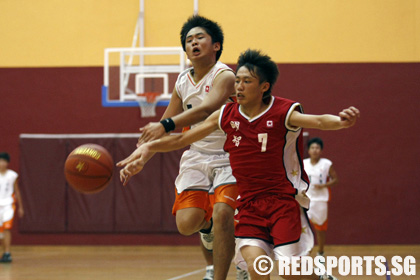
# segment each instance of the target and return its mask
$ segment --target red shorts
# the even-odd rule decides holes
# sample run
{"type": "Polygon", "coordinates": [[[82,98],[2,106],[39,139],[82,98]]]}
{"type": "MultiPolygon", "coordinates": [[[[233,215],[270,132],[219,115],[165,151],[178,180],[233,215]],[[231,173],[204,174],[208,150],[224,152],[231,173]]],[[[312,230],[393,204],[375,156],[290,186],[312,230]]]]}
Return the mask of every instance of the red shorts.
{"type": "Polygon", "coordinates": [[[193,190],[187,190],[182,192],[178,194],[175,188],[176,197],[174,205],[173,204],[172,214],[176,215],[177,210],[188,208],[198,208],[203,209],[206,213],[205,219],[209,221],[212,216],[213,205],[220,202],[225,203],[232,207],[234,209],[236,209],[236,200],[238,193],[237,186],[229,184],[227,185],[223,185],[216,188],[214,194],[209,195],[207,191],[193,190]]]}
{"type": "Polygon", "coordinates": [[[234,217],[238,222],[235,227],[235,236],[238,238],[254,238],[263,240],[275,246],[285,245],[299,241],[301,234],[300,206],[293,196],[287,195],[273,195],[254,199],[244,203],[238,210],[238,214],[234,217]]]}

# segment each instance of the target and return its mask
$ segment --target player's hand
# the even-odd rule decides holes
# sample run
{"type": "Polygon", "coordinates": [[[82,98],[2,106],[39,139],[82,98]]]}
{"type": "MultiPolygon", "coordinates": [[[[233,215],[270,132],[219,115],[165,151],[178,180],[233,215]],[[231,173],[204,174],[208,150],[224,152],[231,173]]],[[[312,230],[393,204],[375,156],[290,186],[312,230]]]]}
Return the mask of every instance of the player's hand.
{"type": "Polygon", "coordinates": [[[339,115],[341,122],[342,127],[347,128],[351,127],[351,126],[355,125],[357,118],[361,117],[360,116],[360,111],[356,108],[352,106],[346,109],[345,109],[339,113],[339,115]]]}
{"type": "Polygon", "coordinates": [[[123,186],[126,186],[131,178],[133,176],[140,172],[143,168],[145,164],[145,163],[142,159],[139,159],[135,160],[126,165],[123,169],[120,170],[120,180],[123,184],[123,186]]]}
{"type": "Polygon", "coordinates": [[[163,126],[160,122],[151,122],[145,126],[141,128],[140,127],[140,132],[142,132],[142,134],[138,141],[137,147],[138,145],[138,147],[143,144],[160,138],[166,134],[165,128],[163,126]]]}
{"type": "Polygon", "coordinates": [[[21,219],[24,215],[24,209],[21,207],[19,207],[18,210],[18,214],[21,219]]]}
{"type": "Polygon", "coordinates": [[[314,185],[315,188],[319,188],[320,189],[325,187],[325,185],[317,184],[314,185]]]}
{"type": "Polygon", "coordinates": [[[124,167],[129,164],[139,159],[143,159],[146,158],[149,152],[149,150],[147,146],[147,144],[145,144],[140,146],[135,150],[134,150],[132,154],[131,154],[125,159],[117,163],[117,167],[124,167]]]}

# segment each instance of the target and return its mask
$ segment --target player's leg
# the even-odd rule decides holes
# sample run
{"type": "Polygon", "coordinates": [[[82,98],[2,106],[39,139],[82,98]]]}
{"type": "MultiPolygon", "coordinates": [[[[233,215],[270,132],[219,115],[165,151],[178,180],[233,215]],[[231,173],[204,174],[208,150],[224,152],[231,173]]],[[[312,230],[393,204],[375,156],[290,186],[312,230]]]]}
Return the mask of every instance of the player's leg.
{"type": "MultiPolygon", "coordinates": [[[[254,246],[244,246],[242,247],[241,247],[240,251],[247,265],[249,274],[250,274],[252,280],[265,280],[270,279],[270,275],[262,275],[255,271],[254,263],[257,258],[261,256],[267,255],[266,251],[260,247],[254,246]]],[[[263,270],[267,269],[271,269],[268,267],[266,267],[262,265],[263,270]]]]}
{"type": "Polygon", "coordinates": [[[202,229],[211,231],[212,222],[210,221],[211,215],[211,207],[209,202],[208,191],[211,183],[206,172],[202,170],[203,163],[207,160],[208,156],[204,156],[199,152],[192,150],[186,150],[182,156],[180,163],[180,172],[175,181],[176,189],[176,197],[172,212],[176,217],[176,222],[179,232],[184,235],[190,235],[202,229]]]}
{"type": "Polygon", "coordinates": [[[253,264],[256,258],[262,255],[272,256],[273,246],[270,242],[271,238],[268,226],[270,221],[265,218],[265,215],[258,215],[264,212],[264,208],[266,203],[264,199],[255,199],[241,204],[235,217],[235,230],[236,242],[234,262],[239,270],[250,272],[248,273],[240,273],[244,277],[241,279],[249,279],[249,275],[253,279],[270,279],[265,276],[256,275],[253,264]],[[242,249],[244,249],[245,256],[242,253],[242,249]]]}
{"type": "Polygon", "coordinates": [[[323,256],[324,252],[324,248],[326,239],[326,232],[328,225],[328,202],[320,201],[311,201],[310,208],[308,215],[311,222],[315,229],[318,247],[318,251],[317,254],[323,256]]]}
{"type": "Polygon", "coordinates": [[[214,204],[213,216],[214,228],[214,235],[213,248],[215,271],[215,280],[226,279],[231,263],[234,253],[235,244],[234,233],[234,222],[233,220],[234,210],[231,206],[223,202],[219,202],[214,204]]]}
{"type": "Polygon", "coordinates": [[[211,222],[205,220],[206,213],[203,209],[199,208],[186,208],[182,209],[178,209],[176,212],[176,222],[179,233],[186,236],[192,235],[202,229],[210,228],[211,222]]]}
{"type": "Polygon", "coordinates": [[[11,239],[11,234],[10,230],[5,228],[3,232],[3,249],[5,253],[10,253],[11,239]]]}
{"type": "Polygon", "coordinates": [[[213,280],[214,278],[214,273],[213,256],[212,251],[207,250],[202,243],[200,237],[200,247],[204,257],[206,261],[206,273],[204,277],[203,276],[203,280],[213,280]]]}
{"type": "Polygon", "coordinates": [[[324,248],[326,237],[326,231],[322,230],[320,230],[316,229],[316,233],[318,246],[318,250],[317,254],[320,255],[324,255],[324,248]]]}
{"type": "Polygon", "coordinates": [[[6,206],[3,206],[1,211],[0,211],[2,216],[1,221],[2,219],[2,224],[1,228],[3,233],[3,248],[4,252],[1,259],[0,258],[0,262],[10,262],[12,261],[11,254],[11,230],[13,223],[14,209],[14,205],[10,205],[6,206]]]}
{"type": "MultiPolygon", "coordinates": [[[[309,220],[304,209],[299,206],[299,211],[301,227],[299,240],[290,244],[283,245],[279,245],[275,246],[274,251],[275,258],[277,261],[281,257],[306,256],[308,256],[314,245],[314,238],[313,233],[311,229],[309,220]]],[[[319,276],[314,273],[312,275],[302,276],[295,275],[283,276],[282,277],[287,280],[320,279],[336,280],[337,278],[331,275],[323,275],[319,276]]],[[[273,238],[276,245],[282,236],[277,234],[281,232],[281,228],[288,228],[288,226],[283,225],[280,223],[273,226],[274,234],[273,238]]],[[[291,219],[286,224],[291,224],[291,219]]]]}
{"type": "Polygon", "coordinates": [[[215,270],[215,280],[226,279],[234,254],[235,249],[234,226],[234,215],[236,208],[236,200],[238,196],[238,190],[236,184],[236,179],[233,177],[227,156],[223,155],[213,159],[213,162],[217,164],[212,169],[214,174],[215,174],[213,182],[214,186],[210,191],[210,201],[213,206],[213,214],[214,232],[215,236],[213,244],[214,248],[213,251],[215,270]]]}
{"type": "Polygon", "coordinates": [[[0,260],[0,262],[4,262],[3,263],[12,261],[11,254],[11,233],[10,228],[5,229],[7,225],[5,223],[2,228],[3,228],[2,237],[3,235],[3,243],[2,241],[3,252],[4,252],[0,260]]]}
{"type": "Polygon", "coordinates": [[[222,280],[226,279],[233,257],[235,248],[234,227],[234,214],[236,207],[236,200],[238,196],[238,190],[236,184],[236,180],[233,176],[229,161],[228,155],[224,154],[222,155],[215,155],[211,157],[207,166],[208,176],[213,179],[213,186],[209,192],[210,202],[213,207],[214,241],[213,242],[213,252],[215,272],[215,280],[222,280]]]}

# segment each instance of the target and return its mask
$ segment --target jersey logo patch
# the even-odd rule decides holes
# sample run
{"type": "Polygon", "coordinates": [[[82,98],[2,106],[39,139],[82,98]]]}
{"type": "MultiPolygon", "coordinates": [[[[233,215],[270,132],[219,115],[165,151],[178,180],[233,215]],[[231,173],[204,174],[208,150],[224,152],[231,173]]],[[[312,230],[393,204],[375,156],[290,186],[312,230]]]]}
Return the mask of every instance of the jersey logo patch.
{"type": "Polygon", "coordinates": [[[234,138],[232,141],[237,148],[240,144],[240,141],[242,137],[240,136],[233,136],[234,138]]]}
{"type": "Polygon", "coordinates": [[[210,88],[208,87],[210,86],[206,86],[205,88],[205,92],[208,93],[210,88]]]}
{"type": "Polygon", "coordinates": [[[237,132],[239,130],[240,122],[238,121],[231,121],[230,123],[233,130],[234,128],[237,132]]]}
{"type": "Polygon", "coordinates": [[[272,120],[268,120],[267,123],[267,127],[271,127],[269,128],[273,127],[273,121],[272,120]]]}

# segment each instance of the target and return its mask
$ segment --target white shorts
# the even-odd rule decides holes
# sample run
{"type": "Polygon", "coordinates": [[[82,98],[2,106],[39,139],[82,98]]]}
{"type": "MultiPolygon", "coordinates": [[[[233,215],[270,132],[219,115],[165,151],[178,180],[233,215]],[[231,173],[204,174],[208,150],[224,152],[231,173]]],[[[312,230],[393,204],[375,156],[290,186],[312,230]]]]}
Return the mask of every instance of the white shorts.
{"type": "Polygon", "coordinates": [[[14,215],[14,211],[13,204],[8,205],[0,206],[0,227],[4,225],[2,224],[5,223],[13,219],[14,215]]]}
{"type": "Polygon", "coordinates": [[[236,184],[236,180],[232,174],[232,170],[230,166],[229,158],[229,154],[226,153],[222,154],[205,154],[195,150],[190,149],[183,153],[180,163],[180,170],[175,182],[176,188],[178,194],[186,190],[195,190],[206,191],[213,195],[215,189],[220,185],[236,184]]]}
{"type": "Polygon", "coordinates": [[[322,225],[327,221],[328,215],[328,202],[324,201],[311,201],[309,210],[307,213],[309,218],[311,222],[317,225],[322,225]]]}
{"type": "Polygon", "coordinates": [[[314,237],[307,215],[301,206],[301,216],[302,232],[299,241],[295,243],[277,246],[275,247],[271,244],[265,241],[258,239],[252,239],[236,238],[236,242],[235,255],[234,260],[235,264],[243,270],[247,270],[247,265],[241,253],[240,248],[247,246],[254,246],[262,248],[268,256],[272,257],[274,254],[274,259],[277,260],[282,256],[290,257],[295,256],[304,256],[309,255],[314,245],[314,237]]]}

